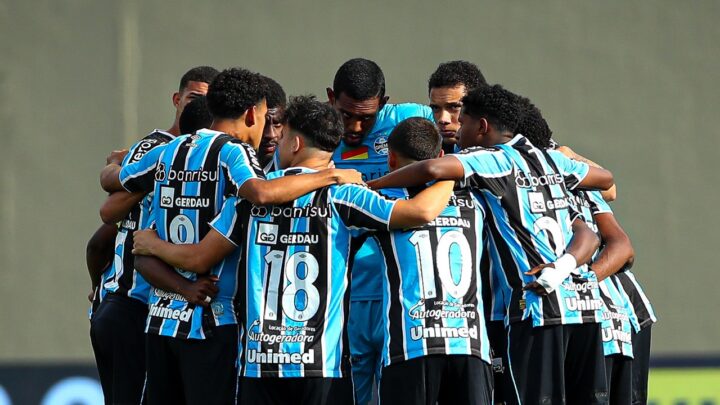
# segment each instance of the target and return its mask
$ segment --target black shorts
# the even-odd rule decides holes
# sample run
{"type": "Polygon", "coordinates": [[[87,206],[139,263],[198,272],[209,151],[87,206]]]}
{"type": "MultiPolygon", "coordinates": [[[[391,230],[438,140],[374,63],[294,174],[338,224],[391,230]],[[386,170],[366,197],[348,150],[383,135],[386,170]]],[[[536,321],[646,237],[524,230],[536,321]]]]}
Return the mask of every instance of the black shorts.
{"type": "Polygon", "coordinates": [[[288,404],[339,405],[354,405],[354,392],[352,378],[349,376],[341,378],[306,377],[302,378],[284,378],[270,377],[256,378],[240,377],[240,399],[239,404],[255,405],[288,404]]]}
{"type": "Polygon", "coordinates": [[[600,324],[556,325],[533,328],[531,319],[511,324],[508,328],[508,365],[513,383],[512,395],[505,400],[510,404],[608,404],[608,398],[601,330],[600,324]]]}
{"type": "Polygon", "coordinates": [[[632,342],[634,358],[632,368],[632,401],[633,405],[646,405],[647,403],[649,364],[651,340],[651,326],[649,325],[640,330],[640,332],[632,334],[632,342]]]}
{"type": "Polygon", "coordinates": [[[633,359],[620,354],[606,356],[605,361],[607,385],[608,385],[609,403],[615,405],[632,405],[632,377],[633,359]]]}
{"type": "Polygon", "coordinates": [[[506,391],[512,388],[512,383],[507,365],[507,336],[504,321],[491,321],[487,323],[487,330],[491,349],[492,359],[492,364],[494,395],[494,403],[499,404],[504,403],[506,397],[510,394],[506,391]]]}
{"type": "Polygon", "coordinates": [[[146,396],[148,404],[236,404],[237,390],[238,325],[226,325],[215,328],[211,337],[204,339],[182,339],[151,334],[147,334],[147,373],[146,396]]]}
{"type": "Polygon", "coordinates": [[[465,355],[431,355],[391,364],[382,370],[380,386],[380,405],[404,404],[425,405],[444,404],[470,404],[487,405],[492,404],[492,374],[490,370],[490,365],[478,357],[465,355]]]}
{"type": "Polygon", "coordinates": [[[148,305],[137,300],[126,296],[109,293],[93,314],[91,321],[90,336],[103,391],[105,403],[112,404],[139,403],[142,397],[146,371],[145,364],[145,335],[144,330],[148,312],[148,305]]]}

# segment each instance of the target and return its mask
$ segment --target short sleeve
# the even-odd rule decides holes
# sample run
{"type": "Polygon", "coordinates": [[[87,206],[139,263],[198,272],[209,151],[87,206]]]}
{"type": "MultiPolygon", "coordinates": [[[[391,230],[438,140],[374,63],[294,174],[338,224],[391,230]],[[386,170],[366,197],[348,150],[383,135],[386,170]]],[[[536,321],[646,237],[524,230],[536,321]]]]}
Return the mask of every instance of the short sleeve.
{"type": "Polygon", "coordinates": [[[156,230],[157,228],[156,224],[157,222],[157,210],[152,208],[152,204],[150,204],[151,208],[148,212],[148,217],[147,219],[141,227],[140,229],[151,229],[156,230]]]}
{"type": "Polygon", "coordinates": [[[589,171],[589,165],[585,163],[574,160],[567,157],[560,152],[553,150],[549,150],[548,153],[560,172],[565,178],[565,184],[568,189],[572,190],[578,187],[578,186],[587,175],[589,171]]]}
{"type": "Polygon", "coordinates": [[[462,186],[479,189],[486,189],[499,196],[502,194],[508,177],[512,175],[513,169],[513,165],[502,151],[492,149],[480,148],[467,148],[458,153],[449,155],[459,160],[463,167],[464,173],[464,179],[462,186]]]}
{"type": "Polygon", "coordinates": [[[385,197],[378,193],[364,186],[356,185],[345,185],[335,187],[332,200],[339,214],[341,219],[347,228],[365,231],[385,231],[389,230],[390,218],[396,201],[385,197]]]}
{"type": "Polygon", "coordinates": [[[228,142],[223,147],[221,151],[221,164],[230,181],[232,188],[227,194],[236,194],[242,186],[247,180],[254,179],[264,179],[264,173],[256,157],[256,153],[251,146],[244,143],[228,142]]]}
{"type": "Polygon", "coordinates": [[[593,215],[608,213],[612,214],[613,212],[609,205],[604,199],[599,191],[587,191],[585,192],[589,206],[590,204],[590,209],[593,215]]]}
{"type": "Polygon", "coordinates": [[[210,223],[209,225],[215,230],[236,246],[240,245],[241,241],[242,230],[240,229],[242,225],[239,214],[239,205],[241,200],[236,197],[228,197],[224,202],[220,212],[210,223]]]}
{"type": "Polygon", "coordinates": [[[159,161],[165,148],[165,145],[160,145],[148,151],[138,160],[132,159],[126,162],[121,169],[119,176],[119,180],[122,186],[129,192],[149,192],[153,190],[154,186],[155,172],[158,166],[159,161]]]}

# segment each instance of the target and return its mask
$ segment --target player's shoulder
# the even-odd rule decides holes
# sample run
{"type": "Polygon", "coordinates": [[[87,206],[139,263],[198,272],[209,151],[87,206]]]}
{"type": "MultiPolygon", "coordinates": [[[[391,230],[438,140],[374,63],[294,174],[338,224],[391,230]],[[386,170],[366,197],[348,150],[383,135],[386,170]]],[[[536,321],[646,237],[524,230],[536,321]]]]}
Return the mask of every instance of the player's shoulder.
{"type": "Polygon", "coordinates": [[[381,119],[392,121],[398,123],[408,118],[417,117],[422,117],[430,119],[432,116],[432,111],[428,106],[415,103],[401,103],[399,104],[386,104],[381,110],[379,114],[381,119]]]}

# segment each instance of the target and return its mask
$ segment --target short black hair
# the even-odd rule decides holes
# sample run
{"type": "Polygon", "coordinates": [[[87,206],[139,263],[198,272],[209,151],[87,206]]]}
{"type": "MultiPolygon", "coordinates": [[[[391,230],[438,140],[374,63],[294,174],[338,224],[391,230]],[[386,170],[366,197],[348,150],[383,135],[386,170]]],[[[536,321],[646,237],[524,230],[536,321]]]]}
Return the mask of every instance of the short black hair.
{"type": "Polygon", "coordinates": [[[536,147],[546,149],[551,148],[551,144],[552,132],[548,124],[542,115],[541,111],[528,98],[520,97],[520,108],[524,110],[523,117],[518,124],[515,132],[524,136],[536,147]]]}
{"type": "Polygon", "coordinates": [[[290,129],[299,132],[314,147],[327,152],[332,152],[339,146],[344,129],[344,125],[339,114],[330,104],[318,101],[314,95],[303,95],[299,96],[291,97],[283,117],[284,123],[290,127],[290,129]]]}
{"type": "Polygon", "coordinates": [[[208,66],[199,66],[193,68],[189,70],[182,76],[179,87],[179,92],[182,92],[190,81],[209,83],[219,74],[218,70],[212,67],[208,66]]]}
{"type": "Polygon", "coordinates": [[[266,96],[267,105],[268,109],[273,108],[284,108],[287,103],[287,97],[285,91],[279,83],[273,79],[265,76],[267,82],[268,92],[266,96]]]}
{"type": "Polygon", "coordinates": [[[338,70],[334,78],[333,89],[336,98],[343,94],[353,99],[362,101],[378,97],[382,99],[385,94],[385,80],[384,75],[380,67],[374,62],[370,60],[361,58],[357,58],[346,61],[338,70]]]}
{"type": "Polygon", "coordinates": [[[524,110],[520,107],[519,96],[505,89],[499,85],[493,85],[491,86],[482,86],[470,91],[462,100],[463,104],[463,113],[477,119],[484,118],[498,131],[508,131],[514,134],[517,127],[523,116],[524,110]]]}
{"type": "Polygon", "coordinates": [[[487,86],[488,84],[480,69],[474,64],[467,61],[459,60],[441,63],[430,77],[428,83],[428,92],[433,88],[454,87],[460,85],[464,85],[467,92],[481,86],[487,86]]]}
{"type": "Polygon", "coordinates": [[[217,75],[210,85],[207,94],[207,98],[208,106],[213,117],[220,119],[236,119],[240,117],[250,108],[265,99],[268,92],[267,80],[259,74],[240,68],[231,68],[223,71],[217,75]]]}
{"type": "Polygon", "coordinates": [[[208,108],[206,96],[202,96],[194,99],[185,106],[179,118],[179,129],[182,134],[186,134],[195,133],[197,130],[210,127],[213,119],[208,108]]]}
{"type": "Polygon", "coordinates": [[[419,117],[413,117],[402,121],[395,127],[389,136],[388,141],[388,147],[395,152],[407,158],[417,161],[437,158],[442,148],[442,139],[437,128],[433,122],[425,118],[419,117]]]}

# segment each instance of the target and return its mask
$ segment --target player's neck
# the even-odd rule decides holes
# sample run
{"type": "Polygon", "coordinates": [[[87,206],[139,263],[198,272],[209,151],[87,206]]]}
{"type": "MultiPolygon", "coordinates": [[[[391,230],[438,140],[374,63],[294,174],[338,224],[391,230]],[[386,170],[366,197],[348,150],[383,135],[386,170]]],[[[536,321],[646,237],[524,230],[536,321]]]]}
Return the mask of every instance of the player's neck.
{"type": "Polygon", "coordinates": [[[243,124],[242,120],[214,120],[210,128],[212,130],[225,133],[241,141],[246,143],[250,143],[250,132],[248,127],[243,124]]]}
{"type": "Polygon", "coordinates": [[[172,126],[168,129],[167,128],[166,132],[171,134],[174,136],[178,136],[182,134],[180,132],[178,120],[176,119],[172,126]]]}
{"type": "Polygon", "coordinates": [[[332,155],[330,153],[324,152],[305,153],[301,152],[291,161],[290,167],[302,167],[315,170],[320,170],[327,169],[332,155]]]}

